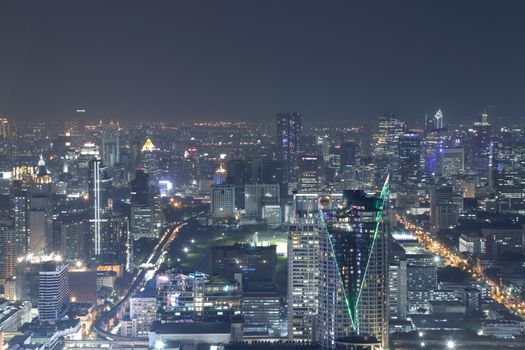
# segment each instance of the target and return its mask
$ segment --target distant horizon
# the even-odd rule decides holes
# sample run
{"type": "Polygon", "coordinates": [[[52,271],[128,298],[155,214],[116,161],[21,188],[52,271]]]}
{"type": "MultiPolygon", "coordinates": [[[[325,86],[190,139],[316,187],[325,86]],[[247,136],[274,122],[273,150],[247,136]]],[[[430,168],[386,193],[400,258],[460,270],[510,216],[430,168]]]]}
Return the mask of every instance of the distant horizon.
{"type": "Polygon", "coordinates": [[[21,0],[0,3],[0,40],[2,47],[0,58],[0,114],[14,120],[51,120],[72,118],[76,108],[84,108],[99,117],[134,120],[233,119],[264,120],[281,111],[293,110],[302,112],[308,122],[319,120],[346,121],[360,123],[386,112],[393,112],[412,124],[441,107],[449,121],[465,122],[474,118],[488,105],[497,107],[491,114],[493,120],[521,121],[525,115],[522,93],[525,89],[525,48],[521,43],[525,35],[524,2],[511,0],[500,2],[480,0],[425,2],[411,0],[400,2],[384,1],[357,2],[338,0],[329,2],[232,0],[216,1],[207,0],[153,3],[134,0],[48,1],[21,0]]]}

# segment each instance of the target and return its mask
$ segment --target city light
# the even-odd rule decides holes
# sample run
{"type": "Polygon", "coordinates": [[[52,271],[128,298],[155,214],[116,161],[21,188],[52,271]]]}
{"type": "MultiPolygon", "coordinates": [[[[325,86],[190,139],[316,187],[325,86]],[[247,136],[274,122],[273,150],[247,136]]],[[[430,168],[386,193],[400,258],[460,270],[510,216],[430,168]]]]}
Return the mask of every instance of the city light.
{"type": "Polygon", "coordinates": [[[525,80],[525,46],[520,45],[525,28],[521,4],[487,1],[477,4],[449,0],[417,6],[401,3],[370,7],[366,2],[347,5],[314,2],[307,4],[263,2],[229,3],[226,11],[209,0],[212,6],[167,2],[161,8],[149,2],[124,6],[110,2],[85,2],[80,10],[72,5],[56,10],[45,1],[38,5],[46,21],[36,20],[19,1],[1,5],[0,109],[0,321],[10,348],[118,349],[127,347],[162,350],[187,344],[200,349],[294,347],[322,350],[365,348],[396,349],[525,348],[525,297],[523,284],[525,209],[525,122],[520,94],[525,80]]]}

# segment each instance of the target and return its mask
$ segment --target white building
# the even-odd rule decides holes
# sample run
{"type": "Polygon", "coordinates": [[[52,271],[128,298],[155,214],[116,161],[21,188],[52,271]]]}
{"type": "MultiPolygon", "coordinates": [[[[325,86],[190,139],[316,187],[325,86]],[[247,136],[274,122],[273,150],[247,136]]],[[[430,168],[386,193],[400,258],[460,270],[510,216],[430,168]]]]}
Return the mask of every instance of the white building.
{"type": "Polygon", "coordinates": [[[130,298],[130,315],[129,320],[122,321],[121,335],[136,338],[148,338],[151,326],[156,319],[157,309],[157,301],[156,294],[152,291],[146,290],[145,292],[134,295],[130,298]]]}
{"type": "Polygon", "coordinates": [[[51,322],[59,320],[64,316],[68,305],[70,293],[68,264],[60,264],[53,262],[45,263],[45,264],[39,274],[39,284],[38,305],[39,319],[42,321],[51,321],[51,322]]]}

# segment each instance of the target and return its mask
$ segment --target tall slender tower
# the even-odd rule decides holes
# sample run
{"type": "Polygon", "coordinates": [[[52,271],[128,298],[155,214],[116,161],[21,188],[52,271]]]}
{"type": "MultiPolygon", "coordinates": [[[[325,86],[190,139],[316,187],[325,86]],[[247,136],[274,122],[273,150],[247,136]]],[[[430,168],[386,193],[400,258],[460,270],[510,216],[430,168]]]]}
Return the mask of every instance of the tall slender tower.
{"type": "Polygon", "coordinates": [[[300,153],[300,145],[303,128],[303,118],[301,113],[279,113],[276,120],[277,124],[276,131],[276,138],[277,156],[279,160],[286,160],[288,165],[289,178],[288,180],[293,181],[297,180],[298,157],[300,153]]]}
{"type": "Polygon", "coordinates": [[[92,159],[89,164],[89,195],[92,205],[93,214],[91,219],[93,230],[93,238],[94,246],[93,255],[96,257],[100,256],[102,249],[102,223],[105,219],[104,215],[108,207],[108,188],[111,182],[106,173],[106,167],[102,164],[102,160],[98,159],[92,159]]]}
{"type": "Polygon", "coordinates": [[[380,194],[370,195],[360,190],[345,190],[343,194],[343,205],[340,209],[323,210],[324,231],[320,235],[320,273],[319,298],[319,340],[323,349],[334,349],[337,343],[347,343],[349,336],[368,337],[369,341],[375,338],[377,344],[386,349],[388,341],[387,291],[386,287],[387,275],[386,223],[382,223],[388,195],[388,177],[380,194]]]}
{"type": "Polygon", "coordinates": [[[288,339],[296,341],[311,341],[315,339],[315,332],[314,327],[318,312],[319,270],[319,241],[320,223],[318,215],[317,194],[294,194],[293,211],[288,233],[288,339]]]}

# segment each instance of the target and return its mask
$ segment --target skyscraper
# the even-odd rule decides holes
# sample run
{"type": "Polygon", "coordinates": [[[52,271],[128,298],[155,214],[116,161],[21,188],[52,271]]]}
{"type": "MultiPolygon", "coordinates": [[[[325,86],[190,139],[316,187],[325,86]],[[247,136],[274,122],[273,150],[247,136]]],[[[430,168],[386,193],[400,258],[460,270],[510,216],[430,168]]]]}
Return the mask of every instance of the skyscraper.
{"type": "Polygon", "coordinates": [[[318,259],[319,247],[319,226],[314,222],[298,222],[289,226],[288,251],[289,260],[288,265],[288,338],[291,340],[299,340],[310,341],[315,337],[314,332],[314,321],[317,316],[318,309],[319,273],[318,259]]]}
{"type": "Polygon", "coordinates": [[[14,232],[13,228],[7,225],[0,224],[0,280],[5,280],[11,278],[15,276],[15,245],[14,232]]]}
{"type": "Polygon", "coordinates": [[[17,257],[26,255],[28,250],[29,243],[28,222],[29,200],[28,185],[22,180],[13,180],[13,217],[15,241],[15,254],[17,257]]]}
{"type": "Polygon", "coordinates": [[[30,209],[28,213],[28,224],[29,242],[28,253],[36,254],[47,253],[51,247],[52,217],[52,210],[49,196],[42,194],[38,194],[31,197],[30,204],[30,209]]]}
{"type": "Polygon", "coordinates": [[[489,162],[491,153],[491,126],[488,121],[488,116],[486,113],[482,113],[479,121],[474,123],[474,126],[471,132],[471,152],[469,164],[470,166],[470,170],[478,173],[482,175],[488,175],[489,162]]]}
{"type": "Polygon", "coordinates": [[[310,193],[319,193],[321,184],[320,173],[320,161],[319,157],[315,156],[309,156],[305,155],[300,157],[299,172],[299,187],[301,192],[310,193]]]}
{"type": "Polygon", "coordinates": [[[414,190],[419,185],[421,172],[420,170],[421,162],[421,140],[420,135],[413,133],[404,133],[399,138],[399,143],[398,177],[398,184],[408,191],[414,190]]]}
{"type": "Polygon", "coordinates": [[[278,113],[277,118],[276,138],[277,156],[279,160],[287,160],[289,172],[289,180],[293,181],[297,180],[298,157],[300,152],[302,131],[303,131],[303,119],[301,113],[278,113]]]}
{"type": "Polygon", "coordinates": [[[320,235],[320,269],[319,302],[319,340],[323,349],[334,349],[336,343],[353,334],[375,337],[384,348],[388,345],[387,285],[387,268],[386,229],[383,217],[388,195],[388,178],[380,194],[370,195],[360,190],[345,190],[343,194],[343,205],[341,209],[323,210],[324,230],[320,235]]]}
{"type": "Polygon", "coordinates": [[[430,132],[428,131],[433,131],[443,129],[444,127],[444,121],[443,114],[441,110],[442,109],[438,109],[434,115],[432,117],[428,115],[425,116],[425,131],[430,132]]]}
{"type": "Polygon", "coordinates": [[[94,248],[93,253],[95,257],[99,256],[102,250],[101,246],[102,242],[102,223],[105,219],[105,213],[108,208],[109,202],[109,188],[111,184],[111,180],[106,173],[106,167],[102,164],[102,160],[98,159],[93,159],[89,164],[89,197],[91,201],[93,213],[91,221],[93,228],[93,236],[94,248]]]}
{"type": "Polygon", "coordinates": [[[525,143],[521,142],[506,142],[500,141],[493,143],[492,159],[491,164],[491,175],[493,186],[497,195],[499,209],[502,211],[514,212],[516,213],[525,209],[525,200],[522,195],[525,191],[525,143]]]}
{"type": "Polygon", "coordinates": [[[400,120],[393,114],[386,114],[379,117],[379,121],[377,127],[377,131],[373,136],[374,140],[373,155],[376,157],[385,157],[390,159],[396,156],[398,151],[398,143],[399,137],[406,131],[406,123],[400,120]]]}
{"type": "Polygon", "coordinates": [[[459,215],[458,211],[461,209],[457,204],[455,198],[457,197],[454,193],[452,186],[441,184],[435,186],[431,189],[430,200],[430,223],[433,230],[445,229],[457,225],[459,215]]]}
{"type": "Polygon", "coordinates": [[[315,321],[318,316],[319,294],[319,237],[322,229],[318,211],[318,205],[321,197],[316,194],[305,194],[301,193],[294,196],[293,207],[294,207],[288,233],[288,339],[296,341],[310,341],[316,338],[315,331],[315,321]]]}
{"type": "Polygon", "coordinates": [[[0,137],[1,139],[5,139],[9,137],[10,135],[9,123],[7,118],[1,117],[0,120],[0,137]]]}
{"type": "Polygon", "coordinates": [[[69,282],[69,274],[67,264],[63,264],[52,262],[50,262],[45,264],[39,274],[38,299],[39,320],[53,322],[58,320],[64,316],[66,311],[69,300],[70,289],[69,282]]]}

